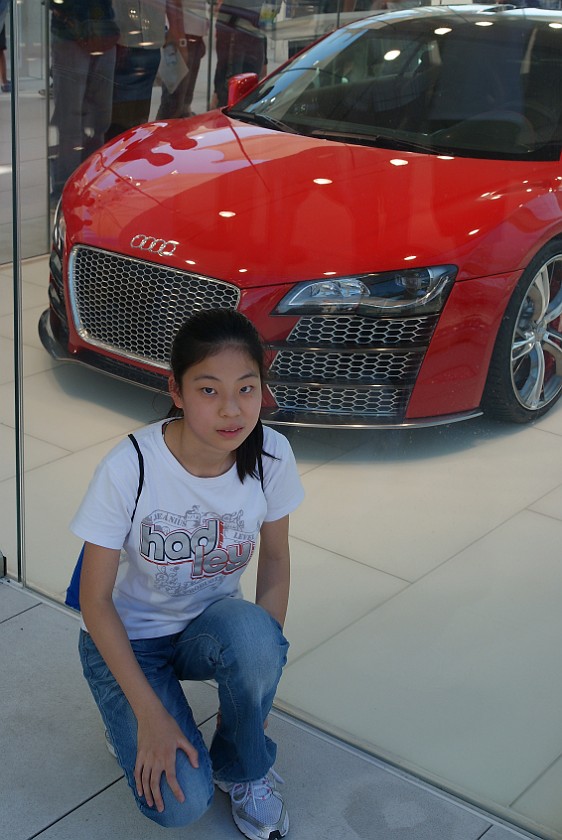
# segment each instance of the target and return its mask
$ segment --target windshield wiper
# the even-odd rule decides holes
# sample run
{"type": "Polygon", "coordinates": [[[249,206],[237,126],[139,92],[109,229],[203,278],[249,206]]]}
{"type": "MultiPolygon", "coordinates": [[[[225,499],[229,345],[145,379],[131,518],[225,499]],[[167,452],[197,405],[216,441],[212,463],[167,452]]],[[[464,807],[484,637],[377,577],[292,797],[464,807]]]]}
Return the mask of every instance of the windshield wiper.
{"type": "Polygon", "coordinates": [[[440,150],[436,146],[429,144],[425,144],[381,134],[376,134],[370,135],[361,133],[320,129],[314,129],[309,135],[338,141],[408,151],[437,154],[440,150]]]}
{"type": "Polygon", "coordinates": [[[280,120],[265,114],[252,112],[231,110],[230,109],[225,113],[229,116],[239,120],[256,124],[272,129],[295,134],[299,133],[296,129],[280,120]]]}

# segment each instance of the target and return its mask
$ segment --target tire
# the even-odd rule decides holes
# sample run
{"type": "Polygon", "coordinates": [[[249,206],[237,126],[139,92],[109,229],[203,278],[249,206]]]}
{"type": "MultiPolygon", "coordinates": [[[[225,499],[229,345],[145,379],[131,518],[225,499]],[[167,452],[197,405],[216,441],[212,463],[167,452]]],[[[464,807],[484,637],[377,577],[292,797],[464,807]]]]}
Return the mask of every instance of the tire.
{"type": "Polygon", "coordinates": [[[514,423],[528,423],[545,414],[558,400],[562,391],[562,240],[555,240],[543,248],[524,271],[507,307],[499,330],[490,365],[481,407],[488,416],[514,423]]]}

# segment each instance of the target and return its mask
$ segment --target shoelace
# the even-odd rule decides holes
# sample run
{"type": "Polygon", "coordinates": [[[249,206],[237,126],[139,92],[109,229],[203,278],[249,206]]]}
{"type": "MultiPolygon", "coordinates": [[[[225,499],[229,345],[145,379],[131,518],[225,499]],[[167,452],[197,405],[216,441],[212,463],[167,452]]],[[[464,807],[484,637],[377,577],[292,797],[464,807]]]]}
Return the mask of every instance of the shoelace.
{"type": "Polygon", "coordinates": [[[276,772],[272,767],[266,776],[256,781],[236,783],[233,787],[231,793],[231,797],[233,802],[238,805],[242,804],[251,795],[253,806],[257,808],[256,800],[264,800],[271,796],[274,789],[270,779],[279,784],[284,784],[284,780],[276,772]]]}

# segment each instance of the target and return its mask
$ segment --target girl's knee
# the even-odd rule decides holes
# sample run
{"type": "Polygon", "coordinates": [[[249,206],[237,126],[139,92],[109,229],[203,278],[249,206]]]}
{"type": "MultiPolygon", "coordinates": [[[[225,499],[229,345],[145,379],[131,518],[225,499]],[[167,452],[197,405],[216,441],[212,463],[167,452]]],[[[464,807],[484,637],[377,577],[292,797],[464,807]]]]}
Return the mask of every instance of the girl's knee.
{"type": "Polygon", "coordinates": [[[155,809],[149,809],[146,805],[140,808],[143,814],[161,827],[166,828],[181,828],[186,827],[198,821],[207,812],[212,800],[212,793],[211,798],[204,803],[200,802],[194,802],[186,796],[186,801],[182,803],[175,801],[175,804],[167,803],[163,811],[159,812],[155,809]]]}
{"type": "Polygon", "coordinates": [[[188,786],[183,787],[185,798],[184,802],[179,802],[168,787],[167,791],[163,791],[164,809],[161,813],[154,808],[149,808],[143,800],[138,801],[139,808],[144,815],[162,827],[167,828],[177,828],[189,826],[199,820],[206,812],[210,806],[213,799],[213,785],[205,781],[202,785],[193,782],[188,786]]]}
{"type": "Polygon", "coordinates": [[[163,827],[185,827],[199,820],[208,809],[212,802],[214,791],[211,762],[208,756],[200,749],[199,754],[200,767],[194,769],[183,752],[178,751],[176,765],[177,780],[184,795],[184,802],[178,801],[168,784],[165,775],[162,776],[160,786],[164,807],[163,812],[158,812],[156,808],[148,806],[143,798],[139,798],[136,789],[136,785],[131,786],[141,812],[150,819],[163,827]]]}
{"type": "Polygon", "coordinates": [[[227,617],[223,618],[226,624],[228,633],[227,638],[242,650],[254,651],[258,653],[262,650],[267,652],[276,647],[286,645],[286,640],[278,623],[272,618],[268,612],[256,604],[242,600],[234,599],[226,607],[227,617]]]}

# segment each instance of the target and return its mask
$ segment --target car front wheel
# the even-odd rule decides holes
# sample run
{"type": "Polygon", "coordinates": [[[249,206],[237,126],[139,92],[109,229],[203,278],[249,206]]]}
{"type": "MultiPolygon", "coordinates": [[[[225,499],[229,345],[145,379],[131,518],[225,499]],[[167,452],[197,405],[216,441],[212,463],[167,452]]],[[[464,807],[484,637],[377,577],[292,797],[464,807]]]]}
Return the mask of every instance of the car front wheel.
{"type": "Polygon", "coordinates": [[[550,409],[562,393],[562,242],[556,240],[541,250],[523,273],[508,305],[498,333],[481,406],[487,414],[501,420],[519,423],[526,423],[542,415],[550,409]]]}

